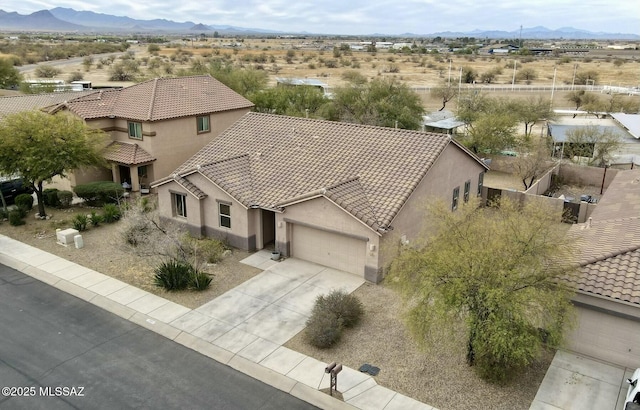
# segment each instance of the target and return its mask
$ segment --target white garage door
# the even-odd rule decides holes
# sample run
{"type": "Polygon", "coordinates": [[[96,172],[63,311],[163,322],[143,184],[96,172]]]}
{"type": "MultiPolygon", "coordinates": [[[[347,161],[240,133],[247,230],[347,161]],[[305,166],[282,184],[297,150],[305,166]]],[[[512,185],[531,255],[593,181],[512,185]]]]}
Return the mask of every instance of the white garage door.
{"type": "Polygon", "coordinates": [[[570,348],[577,352],[623,366],[635,368],[640,366],[640,322],[635,321],[580,307],[577,310],[577,321],[575,329],[568,338],[570,348]]]}
{"type": "Polygon", "coordinates": [[[364,276],[366,249],[366,243],[365,241],[331,232],[324,231],[296,224],[294,224],[293,229],[291,247],[291,251],[293,257],[313,262],[340,270],[364,276]]]}

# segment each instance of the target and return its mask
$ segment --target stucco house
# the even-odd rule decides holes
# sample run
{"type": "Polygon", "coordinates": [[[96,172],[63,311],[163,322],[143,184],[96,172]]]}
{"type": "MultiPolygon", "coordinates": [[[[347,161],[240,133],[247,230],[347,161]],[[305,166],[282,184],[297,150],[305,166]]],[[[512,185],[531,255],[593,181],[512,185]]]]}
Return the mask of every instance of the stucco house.
{"type": "Polygon", "coordinates": [[[168,175],[189,158],[251,109],[252,103],[209,75],[174,78],[157,78],[125,88],[98,91],[48,107],[47,111],[53,114],[64,112],[79,116],[91,127],[103,130],[110,134],[113,141],[104,156],[111,163],[111,169],[106,171],[74,172],[67,181],[56,181],[67,189],[77,184],[98,179],[112,180],[120,183],[127,182],[135,191],[157,179],[168,175]]]}
{"type": "Polygon", "coordinates": [[[576,249],[574,253],[580,271],[572,280],[572,284],[577,290],[574,302],[577,312],[577,324],[568,337],[569,348],[580,353],[630,368],[640,367],[640,170],[628,170],[618,172],[586,223],[573,225],[568,233],[576,249]]]}
{"type": "Polygon", "coordinates": [[[373,283],[382,280],[384,268],[401,242],[409,243],[423,233],[425,206],[430,200],[441,199],[455,209],[464,201],[480,193],[487,165],[448,135],[257,113],[247,114],[173,172],[170,176],[155,182],[161,217],[185,224],[194,234],[224,238],[232,245],[247,250],[263,249],[272,243],[284,255],[307,260],[360,275],[373,283]]]}

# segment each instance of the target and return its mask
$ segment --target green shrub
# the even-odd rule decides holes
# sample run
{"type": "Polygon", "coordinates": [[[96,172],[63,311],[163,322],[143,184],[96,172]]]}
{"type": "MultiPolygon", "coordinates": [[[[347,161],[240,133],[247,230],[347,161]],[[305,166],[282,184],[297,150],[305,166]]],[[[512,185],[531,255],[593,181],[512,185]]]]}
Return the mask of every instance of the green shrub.
{"type": "Polygon", "coordinates": [[[8,211],[6,211],[2,208],[0,208],[0,221],[1,221],[8,218],[8,211]]]}
{"type": "Polygon", "coordinates": [[[195,270],[190,264],[174,259],[164,262],[155,269],[154,281],[156,285],[169,291],[176,290],[183,290],[188,287],[195,270]]]}
{"type": "Polygon", "coordinates": [[[30,194],[20,194],[15,197],[15,205],[27,211],[27,212],[31,210],[33,206],[34,200],[33,196],[30,194]]]}
{"type": "Polygon", "coordinates": [[[195,271],[192,276],[190,282],[190,287],[197,291],[201,291],[206,290],[210,285],[213,279],[205,272],[199,271],[195,271]]]}
{"type": "Polygon", "coordinates": [[[73,228],[81,232],[86,230],[88,225],[89,219],[87,215],[81,214],[77,214],[73,217],[72,222],[72,224],[73,228]]]}
{"type": "Polygon", "coordinates": [[[330,312],[340,319],[346,328],[350,328],[356,325],[359,321],[363,313],[362,303],[353,295],[341,290],[335,290],[326,295],[321,295],[316,299],[316,303],[314,307],[314,312],[316,309],[330,312]]]}
{"type": "Polygon", "coordinates": [[[88,204],[94,206],[98,206],[109,203],[116,203],[124,192],[124,190],[121,185],[111,181],[97,181],[79,185],[73,188],[76,195],[84,200],[88,204]]]}
{"type": "Polygon", "coordinates": [[[13,226],[17,226],[24,225],[25,223],[23,214],[21,213],[19,209],[15,209],[11,211],[10,211],[8,215],[9,223],[13,226]]]}
{"type": "Polygon", "coordinates": [[[65,190],[57,192],[58,206],[62,208],[66,208],[70,207],[73,199],[73,192],[65,190]]]}
{"type": "Polygon", "coordinates": [[[53,188],[48,188],[43,191],[43,202],[45,206],[52,207],[58,207],[60,206],[60,202],[57,194],[60,190],[53,188]]]}
{"type": "Polygon", "coordinates": [[[103,215],[104,222],[108,223],[112,223],[115,222],[120,219],[121,215],[121,214],[120,210],[117,205],[113,204],[105,204],[103,207],[103,215]]]}
{"type": "Polygon", "coordinates": [[[306,321],[305,338],[310,344],[318,348],[328,348],[338,342],[342,334],[343,326],[343,322],[331,312],[326,310],[319,310],[314,308],[313,312],[309,319],[306,321]]]}
{"type": "Polygon", "coordinates": [[[92,226],[95,227],[99,226],[104,220],[104,216],[96,213],[95,211],[92,211],[89,218],[89,221],[92,226]]]}

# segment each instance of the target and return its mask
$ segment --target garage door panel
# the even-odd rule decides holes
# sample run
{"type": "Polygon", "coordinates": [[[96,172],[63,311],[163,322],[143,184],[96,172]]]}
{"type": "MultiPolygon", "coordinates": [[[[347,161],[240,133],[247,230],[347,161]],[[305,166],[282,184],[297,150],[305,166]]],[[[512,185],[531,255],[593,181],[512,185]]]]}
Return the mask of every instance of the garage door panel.
{"type": "Polygon", "coordinates": [[[640,322],[635,321],[598,311],[579,307],[577,311],[577,319],[576,328],[571,333],[568,339],[569,347],[574,351],[626,367],[640,367],[640,322]]]}
{"type": "Polygon", "coordinates": [[[292,238],[292,256],[301,259],[306,260],[336,269],[358,274],[363,276],[365,263],[366,242],[358,239],[336,233],[313,228],[301,225],[294,224],[292,238]]]}

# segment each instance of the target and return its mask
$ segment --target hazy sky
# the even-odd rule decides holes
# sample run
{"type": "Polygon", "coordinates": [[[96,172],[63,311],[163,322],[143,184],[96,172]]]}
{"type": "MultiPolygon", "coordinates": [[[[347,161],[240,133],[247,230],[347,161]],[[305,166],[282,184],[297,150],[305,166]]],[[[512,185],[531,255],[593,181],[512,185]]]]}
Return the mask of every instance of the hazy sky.
{"type": "Polygon", "coordinates": [[[3,11],[29,14],[38,10],[66,7],[81,11],[89,11],[146,20],[160,18],[181,22],[189,21],[211,25],[227,25],[283,31],[334,34],[399,34],[406,33],[425,34],[443,31],[502,30],[509,31],[519,30],[520,26],[527,27],[544,26],[551,29],[570,27],[596,32],[640,34],[640,0],[628,0],[601,1],[593,0],[497,0],[493,1],[461,0],[345,0],[300,1],[290,0],[152,0],[141,1],[121,0],[63,0],[52,2],[45,0],[3,0],[0,6],[3,11]]]}

